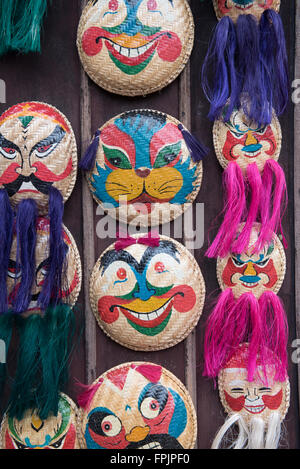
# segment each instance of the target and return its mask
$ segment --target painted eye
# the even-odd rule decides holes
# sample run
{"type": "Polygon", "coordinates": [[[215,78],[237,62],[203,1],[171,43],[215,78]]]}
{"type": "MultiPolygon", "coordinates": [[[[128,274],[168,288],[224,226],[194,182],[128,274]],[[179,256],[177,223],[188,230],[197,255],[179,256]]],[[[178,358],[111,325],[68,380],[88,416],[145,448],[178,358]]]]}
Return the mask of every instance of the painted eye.
{"type": "Polygon", "coordinates": [[[108,162],[109,163],[116,168],[123,169],[131,169],[131,165],[125,153],[124,153],[120,150],[116,148],[110,148],[104,145],[103,144],[103,148],[105,155],[105,156],[108,162]]]}
{"type": "Polygon", "coordinates": [[[157,262],[154,267],[154,268],[157,273],[161,273],[165,272],[165,265],[161,262],[157,262]]]}
{"type": "Polygon", "coordinates": [[[238,267],[240,267],[244,265],[244,262],[241,261],[236,258],[233,257],[232,260],[234,264],[238,267]]]}
{"type": "Polygon", "coordinates": [[[261,261],[256,263],[256,265],[257,265],[261,267],[263,267],[268,263],[269,259],[266,259],[261,261]]]}
{"type": "Polygon", "coordinates": [[[127,275],[126,270],[123,268],[119,268],[121,269],[118,269],[117,273],[117,277],[121,280],[122,280],[126,279],[127,275]]]}
{"type": "Polygon", "coordinates": [[[36,156],[38,156],[40,158],[46,157],[47,156],[54,150],[57,145],[57,143],[53,143],[55,144],[46,145],[42,145],[36,148],[35,153],[36,151],[36,156]]]}
{"type": "Polygon", "coordinates": [[[17,153],[17,152],[15,148],[7,147],[0,147],[0,153],[6,158],[10,159],[14,159],[16,157],[17,153]]]}
{"type": "Polygon", "coordinates": [[[118,0],[110,0],[109,3],[108,8],[113,11],[116,11],[118,8],[119,7],[118,0]]]}
{"type": "Polygon", "coordinates": [[[157,10],[158,5],[157,4],[156,0],[148,0],[147,6],[149,11],[153,10],[157,10]]]}
{"type": "Polygon", "coordinates": [[[178,142],[178,143],[165,146],[165,147],[160,150],[157,156],[154,164],[154,168],[160,168],[168,165],[175,161],[180,153],[181,149],[181,141],[178,142]]]}
{"type": "Polygon", "coordinates": [[[122,428],[121,422],[120,421],[116,416],[112,415],[109,415],[105,417],[101,423],[101,428],[104,435],[109,437],[113,437],[119,434],[122,428]]]}
{"type": "Polygon", "coordinates": [[[16,266],[9,266],[8,268],[7,275],[11,278],[16,279],[20,277],[22,273],[21,269],[16,266]]]}
{"type": "Polygon", "coordinates": [[[148,419],[153,419],[157,417],[159,415],[160,411],[160,406],[158,401],[152,397],[147,397],[149,398],[145,398],[141,405],[140,409],[143,416],[148,419]]]}

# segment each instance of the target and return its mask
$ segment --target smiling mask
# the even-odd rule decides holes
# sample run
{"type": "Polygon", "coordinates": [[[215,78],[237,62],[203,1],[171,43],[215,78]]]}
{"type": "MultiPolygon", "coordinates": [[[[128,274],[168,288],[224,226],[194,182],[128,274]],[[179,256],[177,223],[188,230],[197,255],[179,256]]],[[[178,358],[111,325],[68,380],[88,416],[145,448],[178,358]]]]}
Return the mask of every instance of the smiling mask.
{"type": "Polygon", "coordinates": [[[192,14],[186,0],[100,0],[89,1],[82,14],[78,28],[77,45],[82,64],[86,72],[98,85],[111,92],[119,94],[132,96],[149,94],[166,86],[174,80],[182,70],[189,58],[192,49],[194,37],[194,24],[192,14]]]}

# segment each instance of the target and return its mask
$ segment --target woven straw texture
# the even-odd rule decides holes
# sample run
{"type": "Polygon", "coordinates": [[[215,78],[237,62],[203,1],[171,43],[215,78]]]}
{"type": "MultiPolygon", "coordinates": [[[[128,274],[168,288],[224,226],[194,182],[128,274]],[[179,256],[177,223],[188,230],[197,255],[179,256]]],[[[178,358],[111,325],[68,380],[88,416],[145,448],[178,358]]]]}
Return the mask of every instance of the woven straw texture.
{"type": "Polygon", "coordinates": [[[0,188],[6,188],[13,206],[17,205],[22,199],[29,198],[35,200],[38,206],[40,215],[46,215],[48,208],[48,192],[51,185],[59,190],[63,197],[64,202],[69,198],[75,184],[77,173],[77,148],[74,133],[69,122],[63,114],[54,107],[44,103],[36,102],[24,102],[11,107],[0,116],[0,188]]]}
{"type": "Polygon", "coordinates": [[[241,344],[240,349],[229,361],[225,368],[219,373],[218,382],[219,394],[221,402],[226,412],[230,415],[237,413],[241,414],[246,424],[249,425],[254,416],[261,418],[267,423],[272,412],[279,412],[282,422],[288,411],[290,403],[290,386],[288,378],[282,382],[274,381],[272,368],[268,368],[267,372],[268,384],[270,391],[266,391],[266,383],[262,378],[262,371],[258,366],[258,371],[252,382],[247,382],[247,371],[239,362],[240,350],[245,350],[245,344],[241,344]],[[234,381],[239,382],[238,386],[230,384],[234,381]],[[231,399],[240,399],[239,403],[231,399]],[[245,397],[245,402],[241,402],[243,396],[245,397]],[[235,389],[239,388],[240,392],[235,389]],[[234,392],[231,391],[235,388],[234,392]],[[274,397],[273,403],[272,396],[274,397]]]}
{"type": "Polygon", "coordinates": [[[244,1],[234,0],[213,0],[213,3],[217,18],[219,20],[226,15],[231,17],[235,22],[240,14],[250,14],[254,16],[259,19],[265,9],[270,8],[278,12],[280,8],[280,0],[269,0],[265,3],[258,0],[249,1],[246,6],[244,1]]]}
{"type": "MultiPolygon", "coordinates": [[[[205,283],[199,267],[195,259],[183,245],[165,236],[160,236],[160,246],[152,248],[139,244],[134,244],[121,251],[116,251],[114,243],[100,256],[93,270],[90,281],[90,303],[98,324],[107,335],[115,341],[128,348],[139,351],[151,351],[169,348],[184,340],[197,324],[203,309],[205,298],[205,283]]],[[[139,239],[139,235],[135,235],[134,239],[139,239]]]]}
{"type": "Polygon", "coordinates": [[[220,287],[223,291],[228,288],[232,289],[234,297],[238,298],[244,293],[253,293],[257,299],[266,291],[273,291],[276,295],[280,289],[284,279],[286,270],[286,258],[283,246],[278,237],[274,234],[272,243],[257,254],[252,255],[251,247],[256,242],[260,224],[256,223],[253,228],[250,239],[248,252],[243,253],[239,256],[230,254],[223,258],[218,258],[217,263],[217,276],[220,287]]]}
{"type": "Polygon", "coordinates": [[[111,1],[111,7],[105,2],[96,2],[90,1],[82,13],[78,29],[77,40],[77,46],[82,66],[91,79],[101,87],[111,92],[128,96],[145,95],[160,90],[176,79],[183,69],[189,58],[192,50],[194,39],[194,23],[192,13],[186,0],[158,0],[152,1],[142,0],[137,8],[137,2],[111,1]]]}
{"type": "Polygon", "coordinates": [[[201,187],[203,171],[202,161],[196,164],[191,158],[186,144],[178,127],[181,123],[176,119],[160,112],[146,109],[129,111],[113,118],[102,126],[96,160],[93,170],[87,173],[89,187],[95,200],[111,216],[118,219],[126,224],[132,222],[144,226],[155,226],[162,223],[166,223],[178,217],[188,208],[195,199],[201,187]]]}
{"type": "Polygon", "coordinates": [[[240,167],[245,174],[248,165],[255,162],[260,172],[263,170],[266,160],[271,159],[278,160],[281,150],[282,138],[281,127],[279,121],[274,112],[272,121],[270,125],[263,127],[259,127],[247,120],[241,109],[233,112],[228,122],[221,120],[215,120],[213,128],[213,137],[215,152],[219,162],[225,170],[230,162],[235,161],[240,167]]]}
{"type": "MultiPolygon", "coordinates": [[[[82,274],[80,258],[77,246],[69,230],[64,225],[64,239],[68,249],[65,265],[63,271],[62,294],[62,301],[73,306],[76,303],[81,287],[82,274]]],[[[27,317],[32,314],[38,313],[42,313],[37,304],[38,295],[41,291],[44,279],[47,272],[45,269],[45,261],[48,257],[49,253],[49,220],[46,218],[39,218],[37,226],[37,238],[35,254],[36,270],[36,275],[31,292],[32,296],[32,300],[27,311],[22,315],[27,317]]],[[[14,298],[14,291],[17,291],[21,277],[21,272],[18,272],[17,268],[8,271],[7,282],[8,295],[14,298]]],[[[14,235],[10,258],[12,267],[16,265],[17,237],[14,235]]]]}
{"type": "Polygon", "coordinates": [[[134,362],[120,365],[106,372],[97,379],[91,387],[97,389],[86,409],[81,411],[81,429],[82,447],[112,449],[193,449],[195,444],[197,432],[197,420],[195,410],[190,395],[182,383],[171,373],[160,366],[145,362],[134,362]]]}
{"type": "Polygon", "coordinates": [[[42,421],[32,410],[27,411],[24,417],[20,422],[15,419],[10,419],[7,414],[4,416],[0,430],[0,449],[79,449],[79,421],[78,410],[74,402],[62,392],[59,404],[59,411],[57,416],[49,416],[47,420],[42,421]]]}

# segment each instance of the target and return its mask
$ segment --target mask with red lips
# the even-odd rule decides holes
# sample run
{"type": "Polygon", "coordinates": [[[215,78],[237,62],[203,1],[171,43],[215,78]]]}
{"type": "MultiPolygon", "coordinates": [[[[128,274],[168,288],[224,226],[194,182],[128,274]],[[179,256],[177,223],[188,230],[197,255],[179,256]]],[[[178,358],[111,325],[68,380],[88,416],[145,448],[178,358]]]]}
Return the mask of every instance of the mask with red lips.
{"type": "Polygon", "coordinates": [[[173,374],[157,365],[141,362],[139,363],[126,363],[110,370],[103,375],[89,388],[87,392],[79,397],[79,402],[84,408],[82,412],[81,430],[85,445],[87,449],[172,449],[193,448],[196,435],[196,421],[194,408],[186,390],[173,374]]]}
{"type": "Polygon", "coordinates": [[[240,434],[232,446],[241,449],[273,449],[277,447],[281,424],[288,410],[289,404],[289,381],[287,375],[280,381],[275,378],[275,365],[277,358],[270,349],[264,350],[264,355],[269,357],[267,368],[265,364],[265,360],[261,355],[257,355],[257,369],[252,381],[248,380],[247,374],[249,355],[249,344],[243,342],[237,350],[219,373],[218,382],[220,398],[225,410],[229,416],[228,422],[221,428],[212,445],[214,449],[221,447],[223,439],[229,427],[229,421],[239,424],[240,434]]]}
{"type": "Polygon", "coordinates": [[[176,78],[183,68],[191,52],[194,35],[194,21],[188,3],[184,0],[100,0],[89,2],[83,12],[78,28],[77,45],[81,61],[86,72],[98,85],[112,92],[125,95],[144,95],[158,90],[165,86],[176,78]]]}
{"type": "MultiPolygon", "coordinates": [[[[137,350],[157,350],[170,347],[184,339],[196,324],[202,312],[205,295],[205,286],[201,272],[193,256],[180,244],[169,238],[161,236],[157,247],[138,244],[133,244],[121,250],[116,250],[114,245],[108,248],[101,256],[94,267],[90,282],[90,294],[92,309],[100,326],[111,338],[125,346],[137,350]]],[[[132,241],[140,238],[137,234],[132,241]]]]}

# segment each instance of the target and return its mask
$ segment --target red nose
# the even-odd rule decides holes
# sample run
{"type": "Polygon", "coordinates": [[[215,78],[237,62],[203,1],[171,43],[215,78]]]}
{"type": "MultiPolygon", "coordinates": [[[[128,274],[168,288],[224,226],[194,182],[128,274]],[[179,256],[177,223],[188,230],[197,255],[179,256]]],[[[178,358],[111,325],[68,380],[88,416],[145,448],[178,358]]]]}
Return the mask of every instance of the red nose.
{"type": "Polygon", "coordinates": [[[150,169],[146,168],[140,168],[135,170],[136,175],[142,178],[146,178],[150,173],[150,169]]]}

